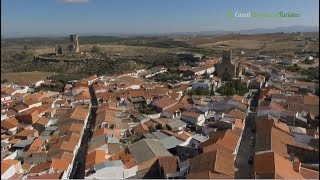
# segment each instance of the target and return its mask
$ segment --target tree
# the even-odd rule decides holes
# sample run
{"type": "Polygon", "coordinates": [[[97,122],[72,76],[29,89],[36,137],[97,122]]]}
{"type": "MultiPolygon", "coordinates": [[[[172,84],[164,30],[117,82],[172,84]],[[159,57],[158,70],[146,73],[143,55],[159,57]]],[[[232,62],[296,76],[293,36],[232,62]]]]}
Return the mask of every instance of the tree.
{"type": "Polygon", "coordinates": [[[247,87],[245,85],[241,84],[241,81],[239,80],[234,80],[227,82],[227,83],[219,88],[218,88],[217,92],[222,95],[231,96],[235,94],[243,95],[249,91],[247,87]]]}
{"type": "Polygon", "coordinates": [[[99,47],[95,45],[95,46],[92,47],[91,52],[94,53],[100,53],[100,48],[99,47]]]}

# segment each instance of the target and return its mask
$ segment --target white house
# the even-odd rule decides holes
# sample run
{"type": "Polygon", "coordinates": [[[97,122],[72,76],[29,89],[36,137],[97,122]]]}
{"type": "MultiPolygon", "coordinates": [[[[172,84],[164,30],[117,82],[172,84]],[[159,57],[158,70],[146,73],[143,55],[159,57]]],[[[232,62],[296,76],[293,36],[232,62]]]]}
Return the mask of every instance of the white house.
{"type": "Polygon", "coordinates": [[[13,176],[16,172],[14,165],[9,165],[3,164],[1,163],[2,168],[1,169],[3,168],[4,171],[5,172],[1,172],[2,176],[1,174],[1,179],[8,179],[13,176]],[[2,167],[6,167],[4,168],[2,167]]]}
{"type": "Polygon", "coordinates": [[[209,80],[205,80],[201,79],[200,80],[194,81],[192,84],[192,90],[200,89],[203,90],[210,90],[211,88],[211,84],[209,80]]]}
{"type": "Polygon", "coordinates": [[[1,102],[2,102],[6,101],[11,100],[11,96],[9,95],[7,95],[1,94],[1,102]]]}
{"type": "Polygon", "coordinates": [[[38,81],[35,83],[35,87],[39,87],[44,81],[45,80],[40,80],[41,81],[38,81]]]}
{"type": "Polygon", "coordinates": [[[289,128],[291,133],[295,138],[295,142],[300,143],[308,144],[311,140],[311,139],[315,139],[316,137],[308,135],[306,131],[306,128],[290,126],[289,128]]]}
{"type": "Polygon", "coordinates": [[[85,178],[88,179],[123,179],[124,177],[124,169],[123,164],[121,160],[117,160],[115,161],[108,161],[100,163],[94,166],[95,173],[85,178]]]}
{"type": "Polygon", "coordinates": [[[191,124],[203,124],[205,120],[205,118],[204,114],[197,113],[188,111],[184,111],[181,115],[181,118],[182,120],[187,122],[191,124]]]}

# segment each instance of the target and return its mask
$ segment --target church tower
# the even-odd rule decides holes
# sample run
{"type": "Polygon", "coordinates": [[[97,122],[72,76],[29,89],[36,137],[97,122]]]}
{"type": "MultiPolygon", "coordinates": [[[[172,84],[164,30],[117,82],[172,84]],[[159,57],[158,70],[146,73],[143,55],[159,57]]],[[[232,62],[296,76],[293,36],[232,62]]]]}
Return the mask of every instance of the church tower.
{"type": "Polygon", "coordinates": [[[224,51],[223,54],[222,61],[225,62],[230,62],[231,61],[232,51],[233,50],[228,50],[230,51],[224,51]]]}

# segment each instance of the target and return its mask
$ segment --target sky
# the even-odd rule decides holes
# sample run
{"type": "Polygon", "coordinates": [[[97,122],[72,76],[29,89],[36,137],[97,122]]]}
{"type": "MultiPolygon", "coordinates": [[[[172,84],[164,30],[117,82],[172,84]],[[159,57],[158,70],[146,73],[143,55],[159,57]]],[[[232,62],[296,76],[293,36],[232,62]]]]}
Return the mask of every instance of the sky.
{"type": "Polygon", "coordinates": [[[66,34],[75,33],[79,34],[92,33],[160,33],[183,32],[193,32],[223,30],[231,31],[258,28],[273,28],[283,26],[301,25],[306,26],[319,26],[319,0],[268,0],[264,1],[260,0],[1,0],[1,34],[22,34],[26,35],[49,34],[66,34]],[[299,13],[302,16],[295,18],[227,18],[225,13],[230,12],[234,13],[239,12],[244,13],[248,12],[269,13],[280,12],[278,11],[299,13]]]}

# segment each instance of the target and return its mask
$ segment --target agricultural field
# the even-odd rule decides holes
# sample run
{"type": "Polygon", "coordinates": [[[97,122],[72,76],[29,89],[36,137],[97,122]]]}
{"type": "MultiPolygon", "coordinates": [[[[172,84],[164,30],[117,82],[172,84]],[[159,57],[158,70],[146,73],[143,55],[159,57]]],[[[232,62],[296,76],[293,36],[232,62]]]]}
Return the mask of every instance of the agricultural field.
{"type": "Polygon", "coordinates": [[[9,82],[24,83],[32,83],[41,80],[45,80],[47,76],[48,77],[55,75],[59,74],[58,73],[44,72],[14,72],[10,73],[1,73],[1,81],[6,80],[11,81],[9,82]]]}

